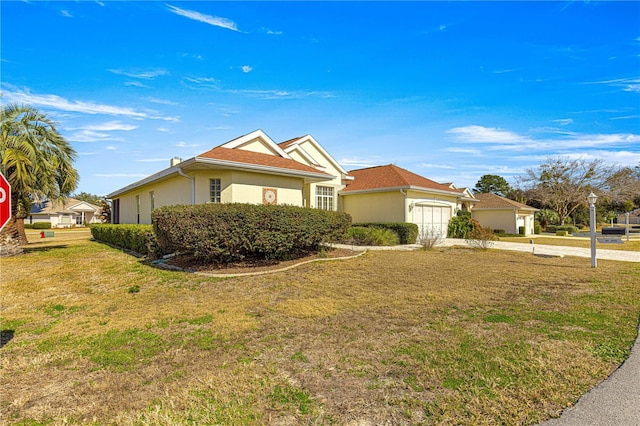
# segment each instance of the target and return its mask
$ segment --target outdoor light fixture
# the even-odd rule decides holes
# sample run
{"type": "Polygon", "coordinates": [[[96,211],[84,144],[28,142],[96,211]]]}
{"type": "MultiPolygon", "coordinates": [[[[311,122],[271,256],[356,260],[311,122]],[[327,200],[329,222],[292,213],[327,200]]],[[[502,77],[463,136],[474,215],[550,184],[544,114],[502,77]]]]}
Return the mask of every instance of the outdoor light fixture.
{"type": "Polygon", "coordinates": [[[591,247],[591,268],[597,268],[596,249],[596,238],[595,223],[596,219],[595,204],[598,197],[592,192],[588,195],[587,199],[589,203],[590,211],[590,225],[591,247]]]}

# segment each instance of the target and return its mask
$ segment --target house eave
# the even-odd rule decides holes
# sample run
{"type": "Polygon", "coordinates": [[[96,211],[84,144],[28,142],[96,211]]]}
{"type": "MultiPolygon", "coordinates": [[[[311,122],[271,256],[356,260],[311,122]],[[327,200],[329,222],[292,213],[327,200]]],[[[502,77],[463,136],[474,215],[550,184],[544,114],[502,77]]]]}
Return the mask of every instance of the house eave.
{"type": "Polygon", "coordinates": [[[421,187],[416,186],[407,185],[401,186],[378,188],[355,190],[340,191],[339,195],[361,194],[368,193],[391,192],[402,190],[410,190],[420,192],[426,192],[424,193],[443,195],[454,197],[460,197],[463,195],[459,192],[455,192],[421,187]]]}
{"type": "Polygon", "coordinates": [[[145,185],[179,175],[178,168],[185,172],[197,170],[199,165],[214,166],[221,169],[250,171],[283,176],[291,176],[305,179],[305,182],[320,182],[334,179],[337,177],[324,173],[319,173],[301,171],[268,166],[199,157],[193,157],[169,168],[163,170],[108,194],[106,198],[111,199],[145,185]]]}

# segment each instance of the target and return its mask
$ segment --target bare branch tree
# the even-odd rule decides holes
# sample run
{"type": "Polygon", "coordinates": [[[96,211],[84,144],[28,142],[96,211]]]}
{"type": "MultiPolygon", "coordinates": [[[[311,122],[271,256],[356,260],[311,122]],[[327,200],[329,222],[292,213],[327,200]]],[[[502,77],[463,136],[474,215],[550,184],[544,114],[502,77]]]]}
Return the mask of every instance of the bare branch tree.
{"type": "Polygon", "coordinates": [[[557,213],[562,224],[579,206],[588,204],[586,198],[590,191],[601,193],[604,187],[604,183],[608,175],[602,159],[589,160],[583,159],[571,159],[563,157],[549,158],[535,169],[527,169],[524,176],[519,177],[517,181],[518,185],[550,209],[557,213]]]}

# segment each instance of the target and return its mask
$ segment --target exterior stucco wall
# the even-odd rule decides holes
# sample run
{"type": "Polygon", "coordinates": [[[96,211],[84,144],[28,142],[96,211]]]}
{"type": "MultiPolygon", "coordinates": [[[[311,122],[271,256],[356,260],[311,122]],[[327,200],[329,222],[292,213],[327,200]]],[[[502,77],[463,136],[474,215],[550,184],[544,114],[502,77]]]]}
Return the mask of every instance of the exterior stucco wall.
{"type": "Polygon", "coordinates": [[[342,210],[352,216],[353,222],[405,222],[405,200],[403,195],[398,191],[392,192],[384,192],[342,195],[342,210]]]}
{"type": "Polygon", "coordinates": [[[114,199],[120,199],[119,215],[120,223],[134,224],[138,223],[137,195],[139,196],[140,206],[140,224],[151,224],[151,197],[150,193],[154,192],[154,207],[156,208],[168,205],[183,204],[191,204],[191,184],[190,180],[181,176],[177,176],[157,183],[142,186],[120,195],[114,199]]]}
{"type": "Polygon", "coordinates": [[[302,192],[304,183],[302,178],[298,178],[246,172],[232,171],[231,198],[228,202],[243,203],[262,204],[263,188],[277,188],[277,203],[298,206],[303,206],[303,196],[302,192]]]}
{"type": "MultiPolygon", "coordinates": [[[[277,203],[302,206],[303,179],[265,174],[224,170],[195,172],[188,174],[195,179],[195,204],[201,204],[210,202],[210,179],[221,179],[221,203],[243,203],[262,204],[263,188],[277,188],[277,203]]],[[[170,205],[182,204],[187,205],[191,204],[191,180],[181,176],[176,176],[158,183],[145,185],[123,194],[115,198],[120,200],[120,223],[138,223],[137,195],[139,196],[140,208],[140,215],[139,224],[151,224],[151,191],[154,195],[154,208],[170,205]]]]}
{"type": "Polygon", "coordinates": [[[492,229],[502,229],[507,233],[517,233],[518,231],[516,224],[516,212],[513,210],[480,210],[482,211],[472,210],[472,218],[477,220],[483,227],[488,227],[492,229]]]}

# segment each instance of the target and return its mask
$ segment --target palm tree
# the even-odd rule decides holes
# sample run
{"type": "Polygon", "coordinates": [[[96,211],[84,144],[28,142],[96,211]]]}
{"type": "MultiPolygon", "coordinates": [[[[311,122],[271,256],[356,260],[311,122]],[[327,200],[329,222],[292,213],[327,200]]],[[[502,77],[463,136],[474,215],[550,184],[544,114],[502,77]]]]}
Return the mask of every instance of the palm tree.
{"type": "Polygon", "coordinates": [[[7,104],[0,109],[0,153],[1,157],[0,170],[11,184],[12,218],[2,232],[1,241],[3,245],[16,237],[20,243],[26,244],[26,236],[24,230],[24,218],[30,213],[33,203],[45,200],[57,200],[68,196],[75,190],[79,177],[72,164],[76,156],[76,152],[58,132],[54,122],[43,113],[29,105],[7,104]]]}

